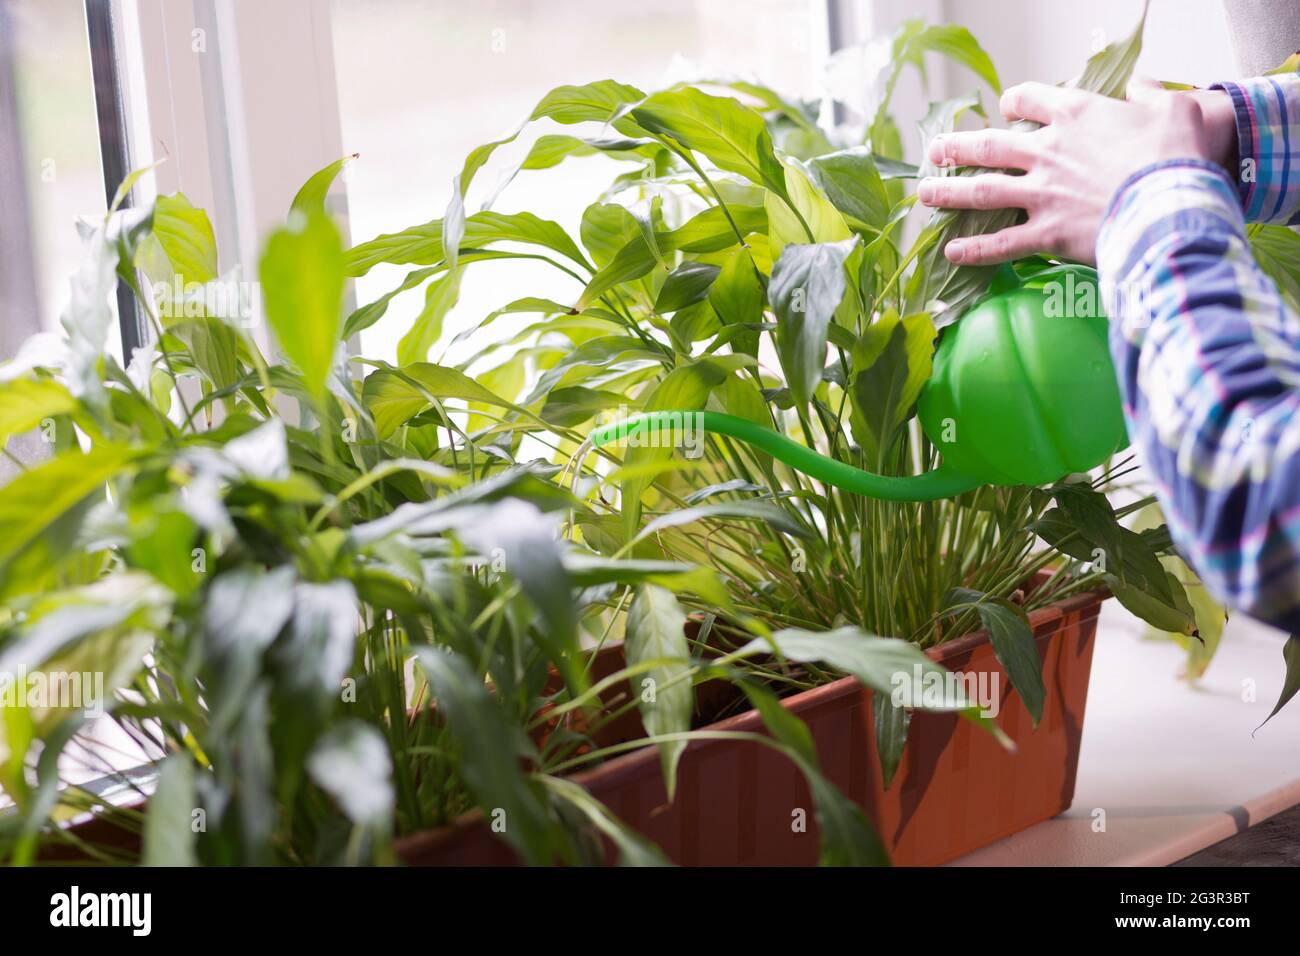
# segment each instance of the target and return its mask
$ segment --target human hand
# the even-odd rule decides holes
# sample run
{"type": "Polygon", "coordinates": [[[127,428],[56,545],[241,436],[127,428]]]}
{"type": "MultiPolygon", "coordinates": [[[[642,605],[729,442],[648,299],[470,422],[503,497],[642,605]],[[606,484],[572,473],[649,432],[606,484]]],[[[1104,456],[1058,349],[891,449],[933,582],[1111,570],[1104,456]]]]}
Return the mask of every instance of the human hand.
{"type": "Polygon", "coordinates": [[[993,129],[936,136],[929,145],[929,159],[933,164],[1024,170],[1023,176],[998,172],[924,179],[918,186],[918,200],[926,206],[962,209],[1021,208],[1028,213],[1028,221],[991,234],[954,239],[943,249],[948,260],[963,265],[991,264],[1042,251],[1085,263],[1094,263],[1097,234],[1111,197],[1131,174],[1161,160],[1196,158],[1218,163],[1234,175],[1237,151],[1234,110],[1228,93],[1220,91],[1169,92],[1149,83],[1131,86],[1129,101],[1038,83],[1026,83],[1005,90],[1000,110],[1008,120],[1028,119],[1044,125],[1031,131],[993,129]]]}

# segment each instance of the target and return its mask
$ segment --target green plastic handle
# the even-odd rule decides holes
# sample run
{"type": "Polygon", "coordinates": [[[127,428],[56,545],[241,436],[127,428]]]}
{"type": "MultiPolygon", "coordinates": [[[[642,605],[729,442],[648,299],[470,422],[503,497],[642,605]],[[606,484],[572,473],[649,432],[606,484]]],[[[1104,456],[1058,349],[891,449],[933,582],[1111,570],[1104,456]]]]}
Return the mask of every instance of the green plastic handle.
{"type": "Polygon", "coordinates": [[[745,419],[711,411],[654,411],[641,413],[599,427],[589,434],[592,445],[599,447],[651,432],[694,427],[712,433],[729,436],[763,451],[799,472],[842,490],[873,498],[896,501],[930,501],[952,497],[977,488],[983,483],[972,477],[942,467],[916,476],[894,477],[875,474],[818,453],[777,432],[745,419]]]}

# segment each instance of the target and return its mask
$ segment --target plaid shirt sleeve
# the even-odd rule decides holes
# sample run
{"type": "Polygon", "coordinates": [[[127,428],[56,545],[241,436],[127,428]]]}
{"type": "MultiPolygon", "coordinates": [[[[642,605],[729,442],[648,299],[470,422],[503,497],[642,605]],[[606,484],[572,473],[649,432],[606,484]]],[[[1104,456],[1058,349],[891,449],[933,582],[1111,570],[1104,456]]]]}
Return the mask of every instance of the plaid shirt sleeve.
{"type": "Polygon", "coordinates": [[[1111,324],[1111,342],[1130,438],[1151,474],[1176,545],[1213,593],[1230,606],[1293,632],[1300,631],[1300,319],[1283,301],[1274,282],[1257,267],[1246,239],[1244,212],[1267,221],[1292,221],[1300,201],[1300,163],[1290,163],[1291,150],[1300,148],[1290,117],[1300,116],[1300,85],[1279,82],[1274,98],[1263,92],[1265,80],[1236,86],[1242,155],[1257,157],[1257,179],[1237,186],[1218,165],[1191,159],[1154,164],[1131,177],[1114,196],[1098,237],[1097,260],[1111,324]]]}
{"type": "Polygon", "coordinates": [[[1210,88],[1225,91],[1231,96],[1235,110],[1239,149],[1238,188],[1246,222],[1293,224],[1300,222],[1300,74],[1283,74],[1256,78],[1247,81],[1218,83],[1210,88]]]}

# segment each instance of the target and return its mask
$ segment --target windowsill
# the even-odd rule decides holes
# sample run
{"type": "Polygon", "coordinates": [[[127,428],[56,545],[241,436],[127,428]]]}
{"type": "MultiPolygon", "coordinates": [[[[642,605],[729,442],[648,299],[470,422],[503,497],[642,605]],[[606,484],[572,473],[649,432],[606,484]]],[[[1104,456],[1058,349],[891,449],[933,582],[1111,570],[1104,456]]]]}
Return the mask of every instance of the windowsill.
{"type": "Polygon", "coordinates": [[[1173,863],[1300,802],[1300,770],[1294,761],[1300,737],[1300,701],[1294,701],[1251,738],[1276,701],[1283,679],[1282,634],[1240,617],[1231,620],[1217,655],[1202,680],[1193,687],[1176,678],[1182,653],[1174,644],[1142,639],[1142,625],[1111,600],[1103,608],[1094,655],[1074,803],[1068,812],[953,862],[959,866],[1041,865],[1080,866],[1129,865],[1161,866],[1173,863]],[[1242,701],[1244,681],[1255,681],[1256,701],[1242,701]],[[1105,832],[1094,832],[1096,810],[1105,810],[1105,832]]]}

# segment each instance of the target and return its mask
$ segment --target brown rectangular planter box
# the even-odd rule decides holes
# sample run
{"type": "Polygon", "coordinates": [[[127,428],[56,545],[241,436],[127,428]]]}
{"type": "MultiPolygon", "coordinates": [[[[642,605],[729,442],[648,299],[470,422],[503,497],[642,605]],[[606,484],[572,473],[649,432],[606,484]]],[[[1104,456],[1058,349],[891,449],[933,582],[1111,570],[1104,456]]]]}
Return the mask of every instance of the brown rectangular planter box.
{"type": "MultiPolygon", "coordinates": [[[[961,673],[997,673],[1001,701],[997,723],[1018,746],[1014,754],[1003,749],[989,734],[955,715],[914,712],[902,761],[890,789],[883,788],[873,735],[871,693],[850,677],[783,699],[782,704],[805,721],[814,737],[823,772],[869,814],[897,865],[939,865],[1060,813],[1072,803],[1097,618],[1105,593],[1092,591],[1030,613],[1047,690],[1042,721],[1037,730],[994,655],[986,633],[975,633],[926,651],[933,660],[961,673]]],[[[680,760],[676,801],[667,804],[657,751],[651,746],[573,776],[625,822],[657,843],[673,862],[685,865],[816,865],[820,842],[807,786],[797,768],[777,751],[753,742],[702,740],[692,742],[680,760]],[[800,811],[808,823],[804,833],[792,825],[800,811]]],[[[454,826],[405,838],[398,842],[398,853],[409,865],[510,865],[518,862],[512,850],[472,814],[454,826]]],[[[708,729],[764,733],[762,721],[752,710],[712,725],[708,729]]],[[[615,647],[598,662],[599,677],[618,669],[615,647]]]]}

